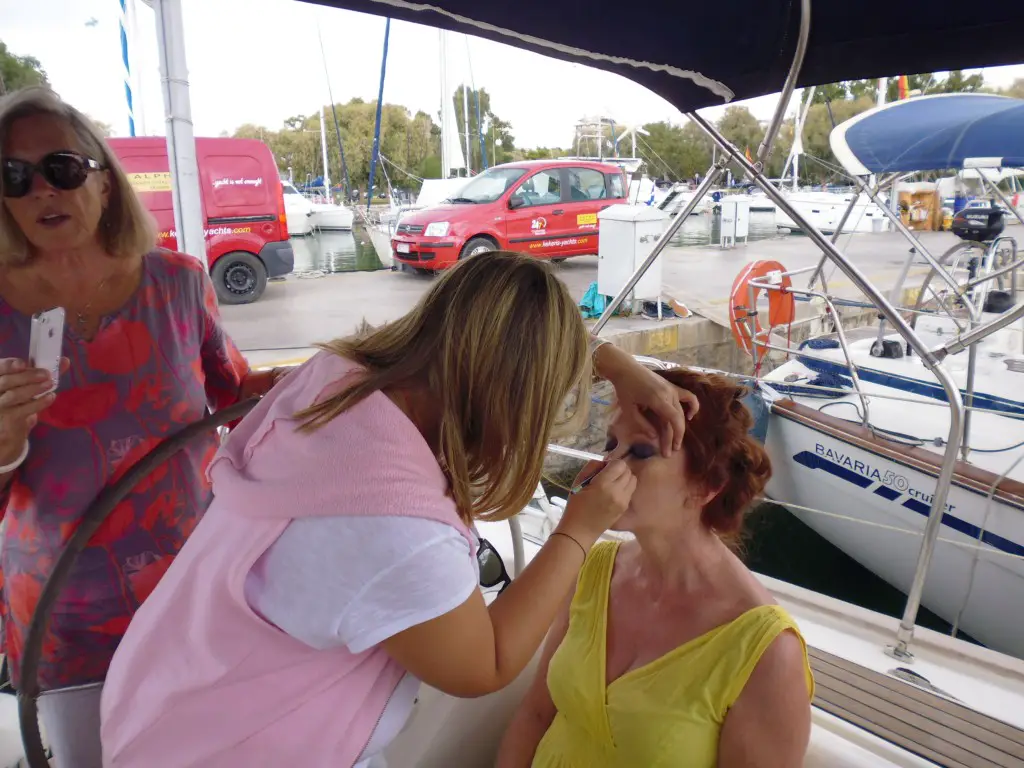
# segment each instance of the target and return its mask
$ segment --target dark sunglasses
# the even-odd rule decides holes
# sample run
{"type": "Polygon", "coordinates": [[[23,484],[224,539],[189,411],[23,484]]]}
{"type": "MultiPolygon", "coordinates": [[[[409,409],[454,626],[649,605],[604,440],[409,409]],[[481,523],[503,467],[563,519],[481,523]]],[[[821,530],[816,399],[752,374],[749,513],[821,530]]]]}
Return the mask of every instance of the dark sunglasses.
{"type": "Polygon", "coordinates": [[[87,180],[90,172],[104,170],[104,166],[94,159],[72,151],[63,150],[48,154],[37,163],[33,163],[18,159],[3,159],[2,167],[3,196],[13,198],[25,197],[31,189],[34,175],[38,172],[51,187],[64,191],[70,191],[80,188],[87,180]]]}
{"type": "Polygon", "coordinates": [[[499,595],[511,583],[512,579],[508,574],[502,557],[487,539],[479,538],[477,555],[480,573],[480,585],[486,589],[494,588],[500,584],[499,595]]]}

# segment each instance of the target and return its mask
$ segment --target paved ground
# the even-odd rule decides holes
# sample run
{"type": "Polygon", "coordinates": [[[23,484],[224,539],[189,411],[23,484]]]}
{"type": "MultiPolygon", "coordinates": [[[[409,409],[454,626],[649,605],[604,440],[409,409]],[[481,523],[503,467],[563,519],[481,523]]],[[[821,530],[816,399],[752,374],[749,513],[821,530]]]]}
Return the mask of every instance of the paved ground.
{"type": "MultiPolygon", "coordinates": [[[[411,273],[383,271],[329,275],[318,279],[287,279],[269,284],[264,297],[254,304],[222,308],[226,328],[254,364],[261,365],[305,358],[311,344],[351,333],[364,320],[373,325],[389,321],[406,312],[425,293],[433,278],[411,273]]],[[[791,270],[816,264],[821,254],[807,237],[796,236],[756,242],[724,251],[716,247],[672,247],[663,254],[664,293],[717,322],[723,321],[733,280],[747,263],[761,259],[775,259],[791,270]]],[[[897,280],[910,248],[899,235],[887,233],[843,236],[838,245],[872,281],[887,291],[897,280]]],[[[574,258],[555,267],[575,297],[580,298],[597,275],[597,256],[574,258]]],[[[830,293],[846,298],[861,298],[860,292],[830,264],[828,268],[830,293]]],[[[957,241],[950,233],[922,233],[921,240],[937,257],[957,241]]],[[[657,326],[651,321],[639,318],[616,318],[608,326],[609,333],[657,326]]],[[[911,271],[909,285],[917,285],[928,270],[916,265],[911,271]]],[[[793,283],[804,287],[810,275],[801,275],[793,283]]]]}

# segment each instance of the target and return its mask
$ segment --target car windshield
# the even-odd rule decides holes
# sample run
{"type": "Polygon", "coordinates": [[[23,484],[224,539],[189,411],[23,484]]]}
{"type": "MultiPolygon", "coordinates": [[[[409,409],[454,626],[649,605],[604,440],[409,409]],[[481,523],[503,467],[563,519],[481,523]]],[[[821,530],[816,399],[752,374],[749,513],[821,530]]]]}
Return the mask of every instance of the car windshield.
{"type": "Polygon", "coordinates": [[[284,194],[289,194],[298,195],[300,194],[296,188],[291,184],[286,182],[282,184],[284,194]]]}
{"type": "Polygon", "coordinates": [[[525,169],[519,168],[494,168],[484,172],[474,178],[454,196],[449,198],[449,202],[458,203],[477,204],[494,202],[502,196],[507,189],[525,173],[525,169]]]}

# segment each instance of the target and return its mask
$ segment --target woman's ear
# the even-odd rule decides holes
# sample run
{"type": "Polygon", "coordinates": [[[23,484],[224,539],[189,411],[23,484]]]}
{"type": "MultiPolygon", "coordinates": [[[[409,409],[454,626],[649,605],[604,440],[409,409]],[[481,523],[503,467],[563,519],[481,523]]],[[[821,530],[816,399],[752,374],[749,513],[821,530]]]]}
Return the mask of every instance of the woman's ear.
{"type": "Polygon", "coordinates": [[[698,494],[694,497],[699,500],[701,508],[705,507],[709,504],[721,493],[724,488],[724,484],[714,489],[704,491],[703,495],[698,494]]]}

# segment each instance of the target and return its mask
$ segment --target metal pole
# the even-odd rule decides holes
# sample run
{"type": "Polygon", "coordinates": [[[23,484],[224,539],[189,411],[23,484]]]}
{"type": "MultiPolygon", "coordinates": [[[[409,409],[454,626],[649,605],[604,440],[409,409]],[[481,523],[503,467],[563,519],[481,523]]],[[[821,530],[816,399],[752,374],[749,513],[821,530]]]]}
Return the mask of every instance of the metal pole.
{"type": "Polygon", "coordinates": [[[374,197],[375,172],[380,152],[380,135],[386,67],[387,61],[391,18],[387,17],[386,22],[380,76],[378,96],[376,107],[375,124],[367,193],[367,213],[369,213],[374,197]]]}
{"type": "Polygon", "coordinates": [[[465,133],[466,161],[466,173],[467,177],[471,175],[472,167],[473,167],[469,125],[469,118],[468,95],[467,87],[465,83],[462,84],[463,108],[464,127],[465,133]]]}
{"type": "MultiPolygon", "coordinates": [[[[647,258],[606,308],[591,331],[597,336],[624,300],[661,253],[710,188],[715,184],[725,170],[728,160],[723,156],[722,163],[715,161],[702,182],[698,185],[693,198],[679,213],[656,244],[647,258]]],[[[806,52],[810,29],[811,0],[801,0],[801,20],[795,54],[774,114],[764,139],[758,150],[757,165],[758,171],[767,158],[788,108],[806,52]]],[[[599,145],[603,144],[603,117],[599,122],[601,134],[599,145]]]]}
{"type": "Polygon", "coordinates": [[[172,183],[172,197],[178,250],[193,255],[208,269],[204,228],[204,221],[189,95],[188,71],[186,61],[181,0],[152,0],[155,13],[163,96],[164,100],[168,157],[172,183]]]}
{"type": "Polygon", "coordinates": [[[801,10],[800,25],[794,59],[782,90],[779,103],[766,131],[764,138],[758,149],[757,156],[759,164],[763,164],[769,157],[776,138],[789,107],[789,103],[795,88],[797,79],[801,70],[809,39],[811,16],[811,0],[801,0],[800,6],[801,10]]]}
{"type": "MultiPolygon", "coordinates": [[[[897,635],[896,645],[887,648],[887,653],[901,660],[913,658],[909,648],[931,559],[935,549],[962,439],[964,406],[960,391],[947,371],[939,364],[941,359],[931,352],[920,338],[876,286],[828,240],[802,217],[752,163],[710,124],[696,113],[688,113],[690,117],[716,142],[733,161],[741,166],[765,192],[767,196],[789,215],[819,247],[823,249],[851,281],[860,289],[918,354],[943,388],[950,406],[950,424],[945,451],[929,516],[926,524],[915,573],[897,635]]],[[[1019,308],[1024,315],[1024,304],[1019,308]]]]}
{"type": "Polygon", "coordinates": [[[323,105],[319,111],[322,153],[322,157],[324,170],[323,177],[323,182],[326,198],[329,203],[334,202],[331,198],[329,170],[328,154],[326,138],[326,129],[323,105]]]}
{"type": "Polygon", "coordinates": [[[120,13],[119,19],[120,44],[122,61],[124,69],[123,75],[125,92],[128,111],[129,135],[134,137],[136,133],[132,89],[132,79],[127,31],[129,26],[126,0],[119,0],[120,13]]]}
{"type": "Polygon", "coordinates": [[[448,153],[448,146],[447,103],[448,96],[447,91],[446,48],[446,30],[439,29],[439,57],[441,106],[440,117],[441,139],[441,156],[442,160],[441,179],[447,179],[449,174],[450,160],[448,153]]]}

